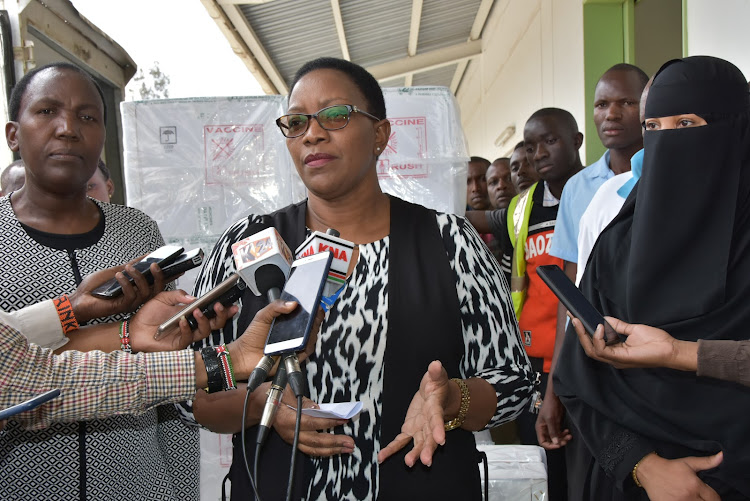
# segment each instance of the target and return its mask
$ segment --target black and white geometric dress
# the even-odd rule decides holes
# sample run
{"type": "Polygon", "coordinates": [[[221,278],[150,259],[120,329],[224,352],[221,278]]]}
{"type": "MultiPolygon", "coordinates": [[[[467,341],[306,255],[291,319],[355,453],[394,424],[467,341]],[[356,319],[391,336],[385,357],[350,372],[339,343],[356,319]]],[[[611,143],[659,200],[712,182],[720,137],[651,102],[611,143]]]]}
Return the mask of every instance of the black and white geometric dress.
{"type": "MultiPolygon", "coordinates": [[[[355,452],[326,458],[313,458],[314,472],[306,499],[376,499],[379,488],[379,472],[377,454],[384,445],[380,442],[384,358],[389,319],[388,302],[389,236],[379,241],[359,245],[359,258],[343,292],[327,315],[317,339],[316,349],[305,365],[312,400],[319,403],[353,401],[362,401],[365,406],[357,419],[335,429],[335,433],[349,435],[355,439],[355,452]]],[[[438,228],[444,240],[450,266],[454,273],[462,323],[464,352],[460,367],[461,377],[483,377],[497,390],[498,406],[488,428],[510,420],[520,413],[527,401],[532,379],[527,359],[519,337],[506,283],[496,261],[471,225],[459,224],[460,218],[455,215],[436,213],[438,228]]],[[[249,226],[262,220],[255,215],[234,223],[219,240],[196,282],[196,296],[204,293],[235,271],[230,244],[249,235],[249,226]]],[[[238,320],[235,316],[233,328],[215,332],[213,343],[230,342],[236,334],[238,320]]],[[[412,394],[417,391],[416,387],[408,390],[412,394]]]]}
{"type": "MultiPolygon", "coordinates": [[[[57,424],[42,430],[24,430],[11,420],[0,435],[0,499],[5,500],[153,500],[176,501],[199,499],[199,447],[197,430],[184,426],[172,405],[166,405],[137,416],[128,415],[79,423],[57,424]]],[[[76,290],[77,278],[108,267],[118,265],[154,250],[165,243],[154,220],[134,208],[97,202],[104,223],[88,234],[71,237],[47,234],[37,238],[67,247],[66,242],[89,242],[84,247],[66,251],[39,244],[18,221],[7,197],[0,198],[0,231],[3,237],[0,249],[0,309],[10,311],[76,290]]],[[[92,321],[120,320],[125,315],[92,321]]]]}

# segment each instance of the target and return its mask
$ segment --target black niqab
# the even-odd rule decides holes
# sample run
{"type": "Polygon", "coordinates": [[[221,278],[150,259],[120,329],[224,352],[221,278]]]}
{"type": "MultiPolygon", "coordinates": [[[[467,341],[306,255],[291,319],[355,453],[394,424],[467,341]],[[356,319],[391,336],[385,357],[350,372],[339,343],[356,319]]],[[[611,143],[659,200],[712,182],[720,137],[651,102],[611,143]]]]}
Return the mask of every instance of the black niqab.
{"type": "MultiPolygon", "coordinates": [[[[701,56],[667,62],[657,73],[648,97],[645,117],[652,118],[692,113],[707,119],[708,126],[646,132],[644,139],[645,157],[642,177],[613,222],[600,235],[581,283],[581,290],[600,311],[632,323],[643,323],[663,328],[678,339],[750,339],[750,132],[748,90],[743,74],[732,64],[717,58],[701,56]]],[[[668,369],[637,369],[619,370],[586,357],[573,331],[569,328],[555,375],[555,388],[587,448],[602,470],[612,475],[634,466],[627,449],[654,450],[664,457],[703,456],[724,450],[724,460],[720,468],[700,474],[707,483],[750,498],[750,427],[745,419],[750,412],[750,391],[735,384],[668,369]]]]}

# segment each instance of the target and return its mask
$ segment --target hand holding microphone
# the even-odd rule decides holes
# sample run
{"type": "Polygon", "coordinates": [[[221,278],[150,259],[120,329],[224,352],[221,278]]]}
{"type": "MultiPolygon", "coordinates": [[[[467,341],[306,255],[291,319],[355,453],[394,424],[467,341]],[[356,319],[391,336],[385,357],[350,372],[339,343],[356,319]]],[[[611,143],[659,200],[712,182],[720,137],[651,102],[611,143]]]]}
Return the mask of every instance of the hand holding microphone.
{"type": "MultiPolygon", "coordinates": [[[[280,292],[289,276],[293,258],[290,250],[275,228],[268,228],[232,245],[233,257],[237,273],[256,296],[266,296],[270,303],[279,298],[280,292]]],[[[247,391],[252,392],[263,382],[276,362],[276,358],[266,355],[260,361],[248,380],[247,391]]]]}
{"type": "Polygon", "coordinates": [[[296,351],[305,349],[317,319],[320,318],[319,307],[322,290],[325,283],[333,256],[329,251],[299,259],[292,264],[294,270],[282,293],[282,299],[299,301],[298,307],[289,314],[281,316],[275,320],[268,337],[264,352],[268,356],[280,355],[282,360],[267,400],[257,437],[257,444],[262,445],[278,409],[280,396],[288,380],[296,396],[301,398],[305,392],[305,378],[301,371],[296,351]]]}
{"type": "Polygon", "coordinates": [[[269,330],[273,322],[278,316],[288,314],[296,309],[297,303],[277,300],[257,312],[251,323],[242,335],[227,345],[231,358],[236,379],[241,380],[247,379],[263,357],[263,350],[269,330]]]}

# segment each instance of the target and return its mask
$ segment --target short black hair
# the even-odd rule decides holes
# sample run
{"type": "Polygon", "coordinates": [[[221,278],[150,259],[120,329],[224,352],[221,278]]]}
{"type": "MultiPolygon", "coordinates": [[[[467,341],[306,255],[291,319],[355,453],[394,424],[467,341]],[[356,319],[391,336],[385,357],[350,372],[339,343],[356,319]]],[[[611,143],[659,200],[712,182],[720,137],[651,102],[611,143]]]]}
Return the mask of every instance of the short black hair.
{"type": "Polygon", "coordinates": [[[470,159],[470,163],[478,163],[483,164],[487,167],[492,164],[491,163],[490,161],[482,157],[476,156],[471,156],[470,159]]]}
{"type": "Polygon", "coordinates": [[[504,162],[508,163],[510,162],[510,158],[506,157],[500,157],[491,162],[491,165],[493,165],[500,162],[504,162]]]}
{"type": "Polygon", "coordinates": [[[553,117],[570,130],[574,134],[579,132],[578,126],[576,121],[572,114],[568,111],[560,108],[549,107],[538,110],[531,115],[527,121],[528,122],[534,119],[549,117],[553,117]]]}
{"type": "Polygon", "coordinates": [[[517,150],[517,149],[525,147],[524,146],[524,141],[519,141],[514,147],[513,151],[517,150]]]}
{"type": "Polygon", "coordinates": [[[111,177],[110,171],[106,165],[103,160],[99,159],[98,164],[98,168],[102,173],[105,180],[106,181],[110,179],[111,177]]]}
{"type": "Polygon", "coordinates": [[[369,108],[367,111],[380,119],[386,119],[386,108],[382,90],[376,79],[364,68],[347,60],[330,57],[322,57],[307,62],[301,66],[296,73],[290,87],[289,98],[296,85],[302,77],[315,70],[330,69],[339,71],[347,75],[364,96],[369,108]]]}
{"type": "Polygon", "coordinates": [[[36,75],[41,72],[48,69],[63,69],[77,72],[89,80],[95,87],[102,101],[104,122],[106,123],[107,114],[105,97],[98,83],[83,69],[73,64],[65,62],[55,62],[40,67],[34,68],[23,76],[15,85],[11,93],[9,101],[9,117],[10,121],[17,121],[22,99],[29,85],[36,75]]]}
{"type": "Polygon", "coordinates": [[[604,72],[597,82],[597,85],[604,77],[606,75],[611,72],[632,72],[636,74],[640,81],[641,92],[646,85],[649,79],[649,77],[642,69],[637,66],[631,64],[625,63],[619,63],[614,65],[604,72]]]}

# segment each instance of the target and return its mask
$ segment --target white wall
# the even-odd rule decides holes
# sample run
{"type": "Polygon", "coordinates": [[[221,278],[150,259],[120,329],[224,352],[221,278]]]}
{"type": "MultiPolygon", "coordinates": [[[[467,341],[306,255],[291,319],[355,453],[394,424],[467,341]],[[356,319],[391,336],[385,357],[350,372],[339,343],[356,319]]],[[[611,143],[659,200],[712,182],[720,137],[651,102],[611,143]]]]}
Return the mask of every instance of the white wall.
{"type": "Polygon", "coordinates": [[[735,64],[744,73],[746,80],[750,80],[750,21],[750,0],[687,0],[688,55],[709,55],[723,58],[735,64]]]}
{"type": "Polygon", "coordinates": [[[581,0],[500,0],[494,7],[482,34],[483,55],[470,63],[457,93],[470,155],[479,155],[491,160],[507,154],[522,137],[524,122],[537,109],[551,106],[563,108],[573,113],[582,130],[587,109],[584,100],[583,44],[583,17],[581,0]],[[511,125],[516,127],[516,134],[499,149],[493,143],[501,132],[511,125]]]}

